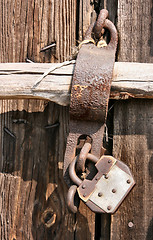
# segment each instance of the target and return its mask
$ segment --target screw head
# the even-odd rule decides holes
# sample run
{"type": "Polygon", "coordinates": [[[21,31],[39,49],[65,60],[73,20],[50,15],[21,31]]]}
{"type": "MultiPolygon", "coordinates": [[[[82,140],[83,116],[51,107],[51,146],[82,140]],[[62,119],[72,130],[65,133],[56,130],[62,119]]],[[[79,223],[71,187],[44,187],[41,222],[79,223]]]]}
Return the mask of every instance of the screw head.
{"type": "Polygon", "coordinates": [[[85,189],[86,187],[86,185],[84,183],[82,186],[82,189],[85,189]]]}
{"type": "Polygon", "coordinates": [[[127,182],[129,185],[131,183],[130,179],[128,179],[127,182]]]}
{"type": "Polygon", "coordinates": [[[111,163],[112,161],[113,160],[108,160],[108,163],[111,163]]]}
{"type": "Polygon", "coordinates": [[[133,222],[129,222],[128,225],[129,228],[132,228],[134,226],[133,222]]]}
{"type": "Polygon", "coordinates": [[[111,206],[109,206],[108,205],[107,210],[111,210],[111,206]]]}
{"type": "Polygon", "coordinates": [[[112,189],[112,192],[115,193],[116,193],[116,189],[112,189]]]}
{"type": "Polygon", "coordinates": [[[83,197],[86,197],[88,195],[85,193],[84,192],[83,197]]]}
{"type": "Polygon", "coordinates": [[[98,195],[100,197],[102,197],[103,193],[102,195],[102,192],[99,192],[98,195]]]}

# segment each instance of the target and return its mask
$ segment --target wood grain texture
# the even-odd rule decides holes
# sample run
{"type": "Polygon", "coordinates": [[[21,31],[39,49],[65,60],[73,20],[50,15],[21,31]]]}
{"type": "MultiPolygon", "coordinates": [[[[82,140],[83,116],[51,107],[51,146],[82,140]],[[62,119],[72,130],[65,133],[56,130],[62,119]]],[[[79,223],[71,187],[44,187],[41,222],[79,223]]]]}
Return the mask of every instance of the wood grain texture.
{"type": "Polygon", "coordinates": [[[51,0],[30,0],[26,1],[18,0],[9,0],[5,1],[1,0],[0,3],[1,8],[0,17],[0,51],[1,53],[0,58],[1,62],[24,62],[26,58],[30,59],[35,62],[62,62],[72,57],[72,53],[75,46],[76,40],[76,1],[72,0],[57,0],[59,1],[51,0]],[[52,43],[56,43],[56,46],[44,52],[39,52],[42,48],[51,44],[52,43]]]}
{"type": "MultiPolygon", "coordinates": [[[[75,65],[72,61],[72,65],[71,63],[66,66],[59,67],[62,65],[58,63],[47,64],[41,63],[34,64],[30,63],[10,63],[0,64],[0,98],[37,98],[49,100],[57,103],[64,106],[68,105],[70,101],[70,91],[72,78],[75,65]],[[48,71],[48,69],[56,69],[51,72],[39,83],[39,80],[43,73],[48,71]],[[36,87],[34,86],[38,83],[36,87]]],[[[114,66],[113,79],[110,98],[113,99],[144,98],[153,98],[153,64],[141,63],[116,62],[114,66]]]]}
{"type": "Polygon", "coordinates": [[[108,10],[109,14],[109,19],[114,23],[115,27],[117,23],[117,18],[118,4],[118,0],[110,0],[112,1],[108,0],[99,0],[99,1],[97,0],[98,4],[98,10],[104,9],[103,8],[108,10]]]}
{"type": "Polygon", "coordinates": [[[127,164],[131,169],[134,175],[136,185],[132,191],[122,204],[117,213],[113,215],[111,225],[111,239],[114,240],[123,239],[127,240],[131,239],[138,240],[136,239],[145,240],[151,240],[153,235],[153,164],[153,128],[152,130],[153,122],[153,100],[134,100],[122,101],[117,103],[115,108],[114,117],[114,132],[113,141],[114,139],[113,153],[116,158],[121,160],[127,164]]]}
{"type": "MultiPolygon", "coordinates": [[[[68,211],[66,203],[66,198],[67,188],[63,180],[63,159],[68,129],[68,109],[47,101],[33,100],[0,100],[0,122],[1,120],[0,149],[1,156],[0,163],[0,182],[1,186],[0,211],[1,215],[0,236],[1,240],[8,239],[13,240],[42,239],[46,240],[51,239],[77,239],[84,235],[86,239],[94,239],[94,220],[88,225],[91,219],[91,213],[86,210],[84,213],[80,212],[78,217],[68,211]],[[59,121],[60,125],[58,128],[45,129],[45,126],[59,121]],[[77,227],[77,222],[82,224],[84,228],[77,227]]],[[[73,54],[76,41],[76,0],[30,0],[26,1],[18,0],[0,0],[0,62],[24,62],[27,58],[35,62],[61,62],[71,59],[73,54]],[[41,48],[55,42],[56,46],[46,51],[40,52],[41,48]]],[[[22,82],[20,77],[20,83],[22,82]]]]}
{"type": "Polygon", "coordinates": [[[52,103],[38,100],[32,100],[26,101],[22,100],[14,101],[1,100],[1,111],[0,120],[1,124],[0,153],[1,160],[0,165],[1,198],[0,202],[1,224],[0,239],[66,239],[74,239],[74,233],[73,229],[75,224],[74,216],[68,212],[65,200],[65,195],[67,188],[63,181],[63,175],[62,171],[65,140],[67,129],[64,123],[69,119],[64,107],[58,106],[52,103]],[[59,122],[60,126],[55,128],[46,128],[44,127],[55,123],[59,122]]]}
{"type": "MultiPolygon", "coordinates": [[[[112,216],[111,233],[111,240],[123,239],[127,240],[131,239],[138,240],[151,240],[153,235],[153,229],[152,188],[153,190],[152,171],[152,120],[153,122],[152,114],[153,100],[130,100],[116,103],[114,107],[114,122],[113,153],[115,157],[121,159],[129,165],[133,172],[136,182],[136,186],[124,202],[118,211],[112,216]]],[[[152,37],[151,22],[152,1],[141,1],[137,0],[133,1],[126,1],[118,0],[118,26],[120,43],[119,48],[119,53],[118,57],[119,61],[144,62],[153,63],[152,49],[152,45],[150,41],[152,37]]]]}
{"type": "Polygon", "coordinates": [[[90,25],[92,23],[97,20],[96,19],[97,15],[94,9],[94,4],[91,3],[94,1],[86,0],[79,0],[81,1],[76,1],[78,2],[77,21],[77,30],[78,30],[77,34],[77,39],[79,42],[82,41],[88,28],[90,25]]]}
{"type": "Polygon", "coordinates": [[[119,34],[119,48],[118,61],[127,61],[138,62],[136,61],[143,62],[152,63],[153,61],[153,56],[152,51],[153,53],[152,34],[152,3],[153,5],[152,0],[143,1],[139,0],[127,0],[126,2],[122,0],[118,0],[118,21],[117,25],[119,34]]]}

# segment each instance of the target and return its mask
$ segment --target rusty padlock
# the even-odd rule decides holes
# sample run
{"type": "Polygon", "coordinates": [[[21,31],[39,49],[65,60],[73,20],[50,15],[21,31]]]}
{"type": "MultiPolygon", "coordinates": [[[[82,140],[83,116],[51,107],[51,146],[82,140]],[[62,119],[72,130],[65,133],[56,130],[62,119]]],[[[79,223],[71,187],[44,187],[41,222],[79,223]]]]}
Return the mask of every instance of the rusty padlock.
{"type": "Polygon", "coordinates": [[[107,19],[108,15],[108,11],[104,8],[100,13],[96,22],[90,25],[85,36],[85,40],[82,44],[77,57],[72,83],[71,96],[70,111],[69,136],[68,136],[64,162],[64,178],[67,184],[70,188],[68,192],[68,196],[67,200],[69,208],[72,212],[76,213],[79,201],[75,201],[80,197],[91,210],[97,213],[114,213],[135,184],[135,182],[129,169],[124,163],[110,156],[102,156],[104,128],[107,114],[109,97],[116,51],[118,39],[117,31],[113,23],[107,19]],[[86,159],[90,160],[95,163],[95,169],[97,170],[97,174],[91,179],[84,179],[83,181],[76,175],[76,170],[84,172],[86,159]],[[110,41],[106,47],[99,48],[100,37],[103,35],[103,29],[108,29],[110,36],[110,41]],[[85,143],[81,150],[80,155],[85,152],[83,157],[79,156],[76,150],[80,140],[83,137],[86,143],[87,138],[91,138],[91,146],[85,150],[85,143]],[[71,185],[73,181],[75,185],[71,185]]]}
{"type": "MultiPolygon", "coordinates": [[[[88,154],[87,159],[89,159],[93,162],[96,163],[95,166],[97,170],[97,173],[92,180],[84,179],[83,181],[76,175],[75,167],[78,159],[77,155],[70,165],[69,169],[69,173],[71,180],[79,187],[74,189],[77,190],[79,196],[88,207],[93,211],[97,213],[114,213],[121,204],[127,195],[133,187],[135,183],[130,170],[127,165],[111,156],[104,155],[98,160],[93,154],[88,154]]],[[[68,204],[71,203],[71,211],[74,207],[74,213],[77,209],[76,206],[72,206],[72,198],[71,200],[72,194],[71,187],[68,196],[68,204]]],[[[74,197],[74,190],[73,195],[74,199],[74,197]]]]}

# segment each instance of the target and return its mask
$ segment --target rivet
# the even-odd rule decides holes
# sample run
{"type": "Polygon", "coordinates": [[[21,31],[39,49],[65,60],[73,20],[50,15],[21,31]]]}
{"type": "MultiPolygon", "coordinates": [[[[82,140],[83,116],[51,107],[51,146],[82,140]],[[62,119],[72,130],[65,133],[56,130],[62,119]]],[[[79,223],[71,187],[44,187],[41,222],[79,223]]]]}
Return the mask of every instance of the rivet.
{"type": "Polygon", "coordinates": [[[85,193],[84,192],[83,197],[86,197],[88,195],[85,193]]]}
{"type": "Polygon", "coordinates": [[[129,228],[132,228],[134,226],[133,222],[129,222],[128,225],[129,228]]]}
{"type": "Polygon", "coordinates": [[[112,189],[112,192],[115,193],[116,193],[116,189],[112,189]]]}
{"type": "Polygon", "coordinates": [[[131,183],[130,179],[128,179],[127,182],[129,185],[131,183]]]}
{"type": "Polygon", "coordinates": [[[108,160],[108,163],[111,163],[112,161],[113,160],[108,160]]]}
{"type": "Polygon", "coordinates": [[[85,189],[86,187],[86,185],[82,185],[82,188],[85,189]]]}
{"type": "Polygon", "coordinates": [[[105,179],[108,179],[108,176],[105,174],[103,175],[105,179]]]}
{"type": "Polygon", "coordinates": [[[107,210],[111,210],[111,206],[109,206],[108,205],[107,210]]]}
{"type": "Polygon", "coordinates": [[[99,192],[98,195],[100,197],[103,195],[102,192],[99,192]]]}

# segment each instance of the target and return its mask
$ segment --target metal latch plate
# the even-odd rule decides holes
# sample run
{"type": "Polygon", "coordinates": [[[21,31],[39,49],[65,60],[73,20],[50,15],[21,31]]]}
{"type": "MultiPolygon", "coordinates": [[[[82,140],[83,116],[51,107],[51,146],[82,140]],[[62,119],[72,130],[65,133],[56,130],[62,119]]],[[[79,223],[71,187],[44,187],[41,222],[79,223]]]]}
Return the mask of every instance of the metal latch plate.
{"type": "Polygon", "coordinates": [[[103,175],[95,186],[95,191],[91,194],[89,199],[95,204],[104,210],[105,212],[110,213],[114,213],[120,204],[134,185],[135,185],[135,181],[132,177],[122,170],[116,165],[114,165],[110,170],[107,175],[107,179],[103,175]],[[101,193],[100,195],[98,194],[101,193]]]}

